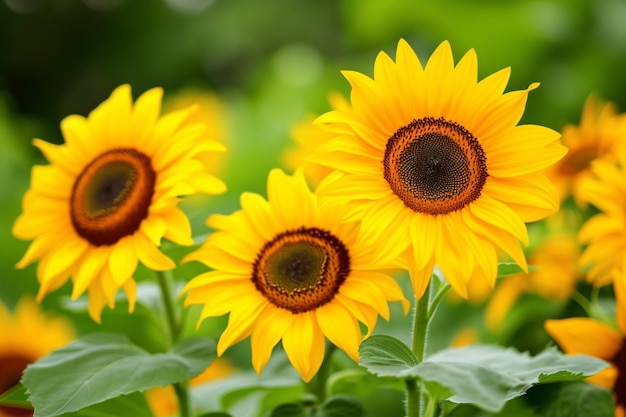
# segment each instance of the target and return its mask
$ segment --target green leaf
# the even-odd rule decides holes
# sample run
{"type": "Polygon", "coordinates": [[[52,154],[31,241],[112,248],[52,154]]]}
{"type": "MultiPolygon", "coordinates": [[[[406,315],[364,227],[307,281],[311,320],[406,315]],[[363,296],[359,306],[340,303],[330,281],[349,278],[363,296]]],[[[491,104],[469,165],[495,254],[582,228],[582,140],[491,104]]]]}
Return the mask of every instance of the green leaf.
{"type": "Polygon", "coordinates": [[[375,335],[362,342],[359,348],[360,360],[360,365],[364,367],[373,374],[380,376],[392,376],[399,377],[401,373],[406,371],[418,364],[418,360],[409,348],[400,340],[388,335],[375,335]]]}
{"type": "Polygon", "coordinates": [[[271,412],[270,417],[307,417],[307,408],[300,404],[296,403],[286,403],[288,404],[283,404],[277,407],[271,412]]]}
{"type": "Polygon", "coordinates": [[[176,382],[190,379],[202,372],[215,357],[215,344],[211,339],[197,338],[184,339],[167,353],[151,354],[131,343],[125,336],[118,334],[92,334],[79,339],[67,346],[55,351],[26,368],[22,381],[26,387],[31,401],[35,409],[35,417],[52,417],[79,410],[118,396],[148,389],[157,386],[165,386],[176,382]]]}
{"type": "MultiPolygon", "coordinates": [[[[500,278],[512,275],[524,274],[526,273],[517,263],[511,262],[499,262],[497,272],[497,277],[500,278]]],[[[528,272],[536,271],[539,267],[528,265],[528,272]]]]}
{"type": "Polygon", "coordinates": [[[143,394],[138,392],[127,395],[123,395],[85,408],[78,411],[62,415],[61,417],[154,417],[151,409],[143,394]]]}
{"type": "Polygon", "coordinates": [[[221,412],[211,412],[209,413],[203,414],[199,417],[232,417],[232,415],[227,413],[221,412]]]}
{"type": "Polygon", "coordinates": [[[607,362],[585,355],[565,355],[553,347],[534,357],[513,350],[491,345],[474,345],[456,349],[447,349],[433,355],[423,362],[400,373],[401,377],[418,377],[424,381],[429,392],[450,393],[449,400],[456,403],[468,403],[491,412],[498,412],[508,400],[523,395],[532,385],[555,382],[580,380],[594,374],[608,366],[607,362]]]}
{"type": "Polygon", "coordinates": [[[28,397],[26,393],[26,388],[22,384],[18,384],[1,395],[0,396],[0,405],[14,406],[24,408],[28,408],[32,409],[32,404],[28,401],[28,397]]]}
{"type": "Polygon", "coordinates": [[[322,406],[315,415],[315,417],[362,417],[364,414],[364,410],[359,400],[355,398],[342,396],[343,397],[335,397],[331,398],[325,403],[322,406]]]}
{"type": "Polygon", "coordinates": [[[613,417],[615,407],[612,397],[613,393],[606,389],[583,382],[569,382],[571,383],[553,384],[532,390],[529,394],[529,400],[536,405],[536,411],[543,417],[586,417],[590,416],[599,417],[613,417]]]}

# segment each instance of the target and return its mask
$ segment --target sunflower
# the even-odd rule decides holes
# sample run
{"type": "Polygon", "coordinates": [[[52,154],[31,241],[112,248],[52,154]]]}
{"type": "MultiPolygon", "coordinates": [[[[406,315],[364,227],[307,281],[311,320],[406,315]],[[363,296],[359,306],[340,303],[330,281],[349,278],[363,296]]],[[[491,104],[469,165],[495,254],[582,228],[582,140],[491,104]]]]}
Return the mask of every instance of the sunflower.
{"type": "Polygon", "coordinates": [[[559,190],[562,199],[571,194],[580,202],[579,190],[580,184],[591,172],[590,167],[591,161],[598,158],[612,160],[615,147],[620,145],[626,135],[626,115],[618,113],[614,104],[600,100],[595,94],[590,94],[584,105],[579,125],[566,125],[562,130],[562,139],[564,144],[569,150],[565,157],[547,171],[547,175],[555,184],[559,190]]]}
{"type": "Polygon", "coordinates": [[[615,412],[616,417],[626,417],[626,345],[625,341],[626,329],[626,280],[623,276],[614,281],[614,286],[617,304],[617,329],[612,325],[589,318],[580,317],[557,320],[546,320],[545,329],[567,354],[586,354],[611,362],[610,367],[587,379],[591,383],[613,390],[616,407],[615,412]]]}
{"type": "Polygon", "coordinates": [[[436,263],[453,288],[463,297],[467,296],[466,284],[470,276],[482,274],[493,287],[497,272],[496,247],[504,249],[517,263],[526,269],[526,262],[519,243],[529,244],[525,222],[541,219],[558,210],[558,193],[542,171],[565,155],[566,149],[559,142],[559,133],[545,127],[533,125],[517,125],[523,113],[528,93],[537,87],[537,82],[525,90],[503,93],[510,75],[508,67],[477,83],[477,57],[472,49],[455,66],[449,42],[442,42],[423,68],[414,52],[404,40],[399,41],[395,62],[382,51],[376,59],[373,79],[351,70],[343,73],[352,86],[350,110],[328,112],[317,120],[335,135],[333,139],[322,145],[313,157],[318,162],[341,171],[344,175],[332,175],[317,188],[321,198],[351,199],[352,215],[377,228],[381,240],[405,247],[404,267],[409,269],[416,297],[422,297],[436,263]]]}
{"type": "MultiPolygon", "coordinates": [[[[0,301],[0,396],[20,381],[24,368],[30,363],[47,354],[54,349],[64,346],[74,338],[74,332],[69,322],[60,317],[55,317],[43,312],[33,300],[28,298],[21,298],[12,314],[0,301]]],[[[32,411],[19,408],[0,406],[0,417],[8,417],[32,415],[32,411]]]]}
{"type": "Polygon", "coordinates": [[[34,143],[52,164],[45,166],[36,166],[32,169],[31,186],[23,198],[23,212],[13,225],[13,234],[19,238],[33,241],[17,267],[22,268],[39,259],[37,277],[40,283],[38,301],[71,279],[73,283],[72,300],[89,291],[89,314],[98,323],[105,302],[113,309],[116,291],[122,287],[128,296],[131,312],[135,301],[135,283],[133,276],[139,261],[152,270],[168,270],[175,266],[171,259],[158,250],[162,237],[184,246],[192,244],[189,220],[177,206],[180,196],[202,192],[213,194],[225,191],[225,184],[208,173],[203,160],[210,153],[223,150],[222,145],[204,138],[205,125],[184,123],[191,110],[178,111],[160,117],[161,89],[155,88],[143,94],[133,106],[130,86],[124,85],[115,90],[110,97],[85,118],[77,115],[66,117],[60,125],[66,144],[54,145],[35,138],[34,143]]]}
{"type": "Polygon", "coordinates": [[[267,185],[268,201],[256,194],[244,193],[241,197],[241,209],[230,215],[209,216],[208,225],[216,229],[199,249],[186,257],[184,261],[198,260],[215,270],[193,278],[182,291],[187,292],[186,305],[203,304],[200,322],[206,318],[230,313],[227,327],[218,341],[218,355],[250,335],[253,367],[259,375],[269,359],[273,348],[280,340],[289,360],[305,381],[309,381],[320,367],[325,352],[325,338],[343,350],[354,360],[358,360],[358,346],[362,338],[359,321],[371,332],[379,315],[389,319],[388,301],[401,301],[406,309],[408,305],[397,283],[381,269],[387,267],[398,254],[396,245],[378,246],[373,231],[343,221],[345,213],[343,204],[318,205],[317,196],[309,191],[301,168],[291,177],[276,169],[270,172],[267,185]]]}
{"type": "Polygon", "coordinates": [[[618,163],[614,163],[607,160],[594,160],[591,166],[592,175],[583,178],[580,183],[579,192],[581,201],[592,204],[602,211],[588,220],[580,230],[578,237],[581,243],[588,244],[580,258],[580,264],[584,266],[591,266],[587,272],[587,280],[597,286],[607,285],[618,276],[622,276],[626,268],[624,261],[626,257],[626,152],[616,152],[615,157],[618,163]]]}

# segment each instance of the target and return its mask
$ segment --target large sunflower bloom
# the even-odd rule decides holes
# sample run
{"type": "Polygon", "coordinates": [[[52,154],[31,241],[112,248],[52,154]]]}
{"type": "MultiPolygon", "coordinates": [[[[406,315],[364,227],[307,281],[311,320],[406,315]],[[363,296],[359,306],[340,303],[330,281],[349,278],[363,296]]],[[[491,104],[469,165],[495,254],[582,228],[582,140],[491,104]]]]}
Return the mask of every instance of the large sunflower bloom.
{"type": "MultiPolygon", "coordinates": [[[[0,395],[14,386],[20,381],[22,373],[26,366],[55,349],[64,346],[74,338],[74,332],[69,322],[59,317],[53,317],[41,311],[35,301],[28,298],[23,298],[18,303],[14,312],[10,313],[0,301],[0,395]]],[[[32,415],[31,411],[19,408],[0,406],[0,417],[12,417],[32,415]]]]}
{"type": "Polygon", "coordinates": [[[167,270],[175,267],[171,259],[158,250],[162,237],[184,246],[192,244],[189,220],[177,206],[180,196],[203,192],[213,194],[225,191],[225,185],[207,172],[207,166],[202,162],[208,152],[223,151],[222,145],[204,138],[205,126],[201,124],[183,125],[189,111],[182,111],[160,116],[162,89],[156,88],[144,93],[133,106],[130,86],[125,85],[116,89],[110,97],[85,118],[77,115],[66,117],[60,125],[66,144],[54,145],[35,138],[34,143],[52,164],[47,166],[35,166],[32,171],[31,187],[24,196],[23,211],[14,224],[13,233],[17,238],[34,240],[17,266],[22,268],[39,259],[37,277],[40,283],[38,300],[67,282],[70,276],[73,282],[72,300],[89,291],[89,314],[98,322],[105,302],[113,307],[117,290],[123,287],[128,297],[131,312],[135,301],[135,283],[133,276],[139,261],[152,270],[167,270]]]}
{"type": "Polygon", "coordinates": [[[214,269],[191,280],[182,292],[188,292],[185,304],[204,304],[200,319],[230,313],[227,327],[220,337],[217,348],[219,356],[230,346],[250,336],[253,368],[259,373],[270,358],[273,347],[282,339],[282,345],[290,361],[305,381],[309,381],[319,369],[324,355],[326,338],[343,350],[354,360],[358,360],[358,347],[362,337],[359,321],[372,331],[378,315],[389,318],[388,301],[403,301],[406,310],[408,304],[395,280],[379,269],[388,265],[398,253],[393,247],[379,248],[371,230],[357,228],[354,223],[345,223],[343,205],[327,204],[319,207],[316,195],[309,191],[301,169],[291,177],[276,169],[270,172],[268,180],[268,201],[256,194],[244,193],[241,197],[241,209],[228,216],[214,215],[208,218],[208,225],[216,229],[199,250],[187,256],[185,260],[197,260],[214,269]]]}
{"type": "Polygon", "coordinates": [[[548,177],[554,182],[563,198],[571,194],[580,202],[580,183],[591,174],[590,163],[595,159],[604,159],[613,160],[613,156],[616,146],[622,146],[626,135],[626,114],[618,114],[614,103],[600,101],[595,94],[590,94],[584,105],[579,125],[566,125],[562,130],[562,141],[568,148],[568,154],[560,161],[549,169],[547,173],[548,177]]]}
{"type": "Polygon", "coordinates": [[[545,325],[546,330],[557,342],[567,354],[586,354],[611,362],[610,367],[587,379],[590,382],[613,391],[616,405],[615,417],[626,417],[626,333],[626,282],[623,278],[614,280],[614,286],[617,303],[617,308],[616,312],[618,329],[605,323],[589,318],[576,317],[559,320],[546,320],[545,325]]]}
{"type": "Polygon", "coordinates": [[[581,243],[588,244],[580,259],[580,265],[585,266],[591,266],[587,272],[587,280],[597,286],[606,285],[618,277],[624,280],[626,252],[626,152],[616,152],[615,157],[619,163],[613,163],[606,160],[599,160],[593,161],[591,168],[593,175],[587,176],[581,181],[579,191],[580,200],[592,204],[602,211],[588,220],[581,229],[578,236],[581,243]]]}
{"type": "Polygon", "coordinates": [[[559,202],[556,190],[541,171],[566,154],[557,132],[541,126],[517,125],[523,113],[528,93],[539,84],[533,84],[527,89],[503,94],[511,71],[507,68],[477,82],[477,57],[472,49],[455,66],[449,42],[444,42],[435,51],[424,68],[408,44],[402,39],[398,45],[395,62],[382,51],[376,59],[373,78],[351,71],[343,72],[352,87],[350,111],[331,111],[319,118],[336,137],[321,146],[315,157],[316,161],[342,171],[344,175],[332,175],[319,186],[319,196],[352,200],[353,215],[376,227],[382,241],[406,247],[405,267],[409,269],[416,296],[422,297],[436,263],[453,288],[462,296],[467,297],[466,284],[470,276],[481,274],[493,286],[497,272],[496,248],[503,248],[520,266],[527,268],[520,242],[528,244],[525,222],[534,221],[556,212],[559,202]]]}

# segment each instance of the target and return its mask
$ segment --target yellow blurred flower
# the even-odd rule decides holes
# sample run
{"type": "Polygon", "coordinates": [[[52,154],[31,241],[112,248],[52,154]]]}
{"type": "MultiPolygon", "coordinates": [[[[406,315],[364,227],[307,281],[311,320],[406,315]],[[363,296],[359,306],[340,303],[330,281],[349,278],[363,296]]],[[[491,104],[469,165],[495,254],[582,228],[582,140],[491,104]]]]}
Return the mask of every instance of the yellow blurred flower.
{"type": "Polygon", "coordinates": [[[618,276],[623,276],[626,267],[624,263],[626,258],[626,152],[616,152],[617,164],[606,160],[597,160],[592,163],[591,169],[593,174],[586,177],[580,182],[580,200],[593,205],[602,211],[588,220],[581,229],[578,236],[580,242],[588,245],[581,256],[579,261],[582,266],[590,267],[587,273],[587,280],[596,286],[607,285],[618,276]]]}
{"type": "MultiPolygon", "coordinates": [[[[303,121],[295,125],[291,130],[290,136],[295,143],[285,149],[281,155],[282,165],[291,171],[295,171],[298,167],[302,167],[308,182],[314,186],[318,184],[329,174],[334,170],[334,169],[308,159],[312,152],[316,150],[319,145],[331,139],[334,135],[328,132],[318,125],[314,123],[315,117],[309,116],[303,121]]],[[[336,93],[330,96],[331,107],[335,110],[345,109],[349,108],[349,104],[341,94],[336,93]]]]}
{"type": "MultiPolygon", "coordinates": [[[[0,395],[18,383],[27,364],[31,363],[55,349],[64,346],[75,338],[73,329],[68,321],[60,317],[54,317],[43,312],[33,299],[21,298],[12,314],[0,301],[0,395]]],[[[32,411],[13,407],[0,406],[0,417],[11,417],[32,415],[32,411]]]]}
{"type": "Polygon", "coordinates": [[[590,175],[590,163],[595,159],[607,159],[612,160],[616,146],[624,146],[626,141],[626,114],[618,114],[614,104],[602,101],[594,94],[590,94],[585,102],[580,121],[578,125],[566,125],[562,130],[562,142],[569,150],[567,155],[555,165],[547,170],[547,174],[557,187],[562,200],[572,193],[578,203],[580,182],[590,175]]]}
{"type": "MultiPolygon", "coordinates": [[[[189,114],[182,125],[205,124],[206,128],[204,135],[206,139],[218,142],[228,148],[230,147],[230,137],[228,123],[229,117],[227,108],[218,95],[214,91],[189,88],[180,91],[164,102],[164,113],[167,113],[189,109],[189,114]]],[[[209,153],[203,161],[205,166],[210,167],[211,173],[218,174],[223,171],[226,158],[222,154],[214,153],[209,153]]]]}
{"type": "Polygon", "coordinates": [[[578,268],[578,259],[581,251],[573,233],[562,231],[545,236],[529,256],[528,260],[530,264],[539,268],[527,274],[521,274],[503,278],[494,291],[485,311],[485,319],[487,328],[493,330],[499,328],[505,320],[507,314],[520,296],[524,293],[533,293],[552,300],[563,301],[569,298],[576,287],[577,282],[582,278],[582,274],[578,268]]]}

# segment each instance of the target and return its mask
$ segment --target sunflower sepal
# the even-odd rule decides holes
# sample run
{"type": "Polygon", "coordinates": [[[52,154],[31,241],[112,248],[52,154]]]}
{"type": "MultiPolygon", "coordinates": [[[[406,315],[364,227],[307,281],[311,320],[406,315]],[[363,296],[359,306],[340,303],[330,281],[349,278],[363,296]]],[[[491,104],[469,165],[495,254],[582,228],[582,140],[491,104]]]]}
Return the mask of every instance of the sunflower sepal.
{"type": "Polygon", "coordinates": [[[558,382],[580,381],[608,367],[608,362],[585,355],[565,355],[553,346],[535,356],[494,345],[472,345],[460,348],[451,348],[440,351],[428,357],[419,364],[417,358],[403,342],[390,336],[376,335],[362,342],[360,349],[360,365],[379,377],[394,377],[407,380],[418,379],[422,381],[432,400],[445,400],[459,404],[471,404],[488,412],[499,412],[509,400],[523,395],[534,385],[558,382]]]}
{"type": "Polygon", "coordinates": [[[56,350],[26,368],[21,382],[26,387],[30,401],[35,409],[34,417],[54,417],[77,411],[112,399],[142,391],[157,386],[164,386],[193,378],[202,372],[216,357],[214,340],[202,337],[186,338],[177,343],[168,352],[152,354],[134,344],[125,335],[114,333],[93,333],[85,336],[62,348],[56,350]],[[115,380],[121,383],[110,384],[115,380]]]}

